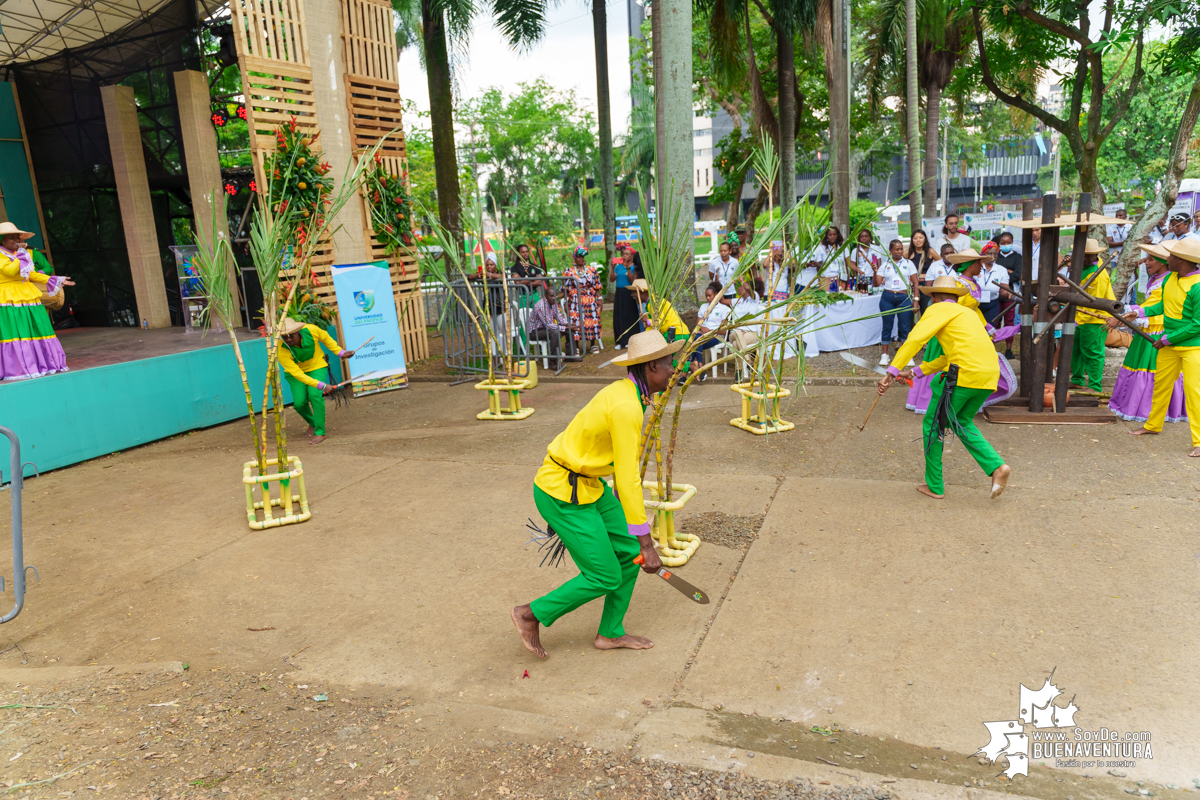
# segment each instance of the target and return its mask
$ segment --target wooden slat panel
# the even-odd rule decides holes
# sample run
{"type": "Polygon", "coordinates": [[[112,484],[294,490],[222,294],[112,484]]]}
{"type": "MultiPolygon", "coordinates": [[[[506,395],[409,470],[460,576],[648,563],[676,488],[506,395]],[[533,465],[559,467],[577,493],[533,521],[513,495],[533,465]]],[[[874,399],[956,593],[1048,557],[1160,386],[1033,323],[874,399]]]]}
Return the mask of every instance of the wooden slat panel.
{"type": "Polygon", "coordinates": [[[277,63],[288,63],[308,66],[309,58],[303,10],[298,0],[232,0],[230,5],[237,49],[239,56],[250,56],[277,63]]]}
{"type": "Polygon", "coordinates": [[[393,83],[397,81],[397,56],[393,26],[393,12],[391,6],[370,0],[345,0],[342,4],[343,34],[346,47],[346,74],[358,77],[370,77],[393,83]]]}

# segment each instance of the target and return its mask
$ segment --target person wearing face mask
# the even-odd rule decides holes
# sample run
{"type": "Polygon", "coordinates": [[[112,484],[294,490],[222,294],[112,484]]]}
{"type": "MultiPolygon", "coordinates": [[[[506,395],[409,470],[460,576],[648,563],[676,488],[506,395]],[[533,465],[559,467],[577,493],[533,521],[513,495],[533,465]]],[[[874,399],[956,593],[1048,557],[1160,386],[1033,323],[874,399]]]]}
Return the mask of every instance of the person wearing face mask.
{"type": "MultiPolygon", "coordinates": [[[[1014,324],[1017,307],[1019,303],[1020,283],[1022,271],[1022,255],[1015,250],[1013,235],[1005,230],[998,238],[999,253],[995,261],[996,267],[1004,269],[1008,277],[1007,284],[999,282],[1000,303],[1002,312],[997,328],[1014,324]]],[[[1009,340],[1005,355],[1009,360],[1014,357],[1010,347],[1013,340],[1009,340]]]]}

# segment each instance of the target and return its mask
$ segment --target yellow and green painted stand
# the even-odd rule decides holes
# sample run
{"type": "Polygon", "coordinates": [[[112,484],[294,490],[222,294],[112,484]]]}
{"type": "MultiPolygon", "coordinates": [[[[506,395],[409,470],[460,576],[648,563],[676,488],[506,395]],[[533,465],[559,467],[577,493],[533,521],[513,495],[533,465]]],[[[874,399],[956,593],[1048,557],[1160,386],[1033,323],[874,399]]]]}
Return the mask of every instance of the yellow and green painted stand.
{"type": "Polygon", "coordinates": [[[779,415],[779,399],[790,396],[791,391],[772,384],[754,381],[733,384],[731,390],[741,396],[741,416],[731,420],[731,425],[758,435],[788,431],[794,428],[796,424],[781,419],[779,415]]]}
{"type": "Polygon", "coordinates": [[[476,415],[479,420],[518,420],[528,418],[536,409],[521,407],[520,392],[530,387],[530,382],[525,379],[508,380],[504,379],[485,381],[475,384],[475,389],[488,392],[489,409],[476,415]],[[504,393],[508,395],[507,407],[501,407],[501,397],[504,393]]]}
{"type": "Polygon", "coordinates": [[[668,502],[662,500],[658,494],[658,487],[656,481],[646,480],[642,486],[650,491],[650,498],[643,501],[648,513],[652,513],[651,524],[651,534],[654,539],[664,565],[674,567],[684,565],[702,542],[698,536],[676,532],[675,527],[674,513],[684,507],[697,491],[693,485],[673,483],[671,487],[675,499],[668,502]]]}
{"type": "MultiPolygon", "coordinates": [[[[252,461],[244,463],[243,482],[245,487],[248,522],[251,529],[260,530],[304,522],[311,518],[311,512],[308,505],[302,465],[297,457],[289,456],[286,471],[256,476],[257,462],[252,461]],[[271,497],[271,483],[278,483],[279,497],[271,497]],[[254,500],[254,489],[259,486],[262,501],[254,500]],[[273,506],[285,512],[283,516],[272,516],[273,506]],[[263,511],[263,519],[258,518],[258,510],[263,511]],[[299,513],[294,509],[298,503],[299,513]]],[[[266,460],[267,467],[278,467],[278,459],[266,460]]]]}

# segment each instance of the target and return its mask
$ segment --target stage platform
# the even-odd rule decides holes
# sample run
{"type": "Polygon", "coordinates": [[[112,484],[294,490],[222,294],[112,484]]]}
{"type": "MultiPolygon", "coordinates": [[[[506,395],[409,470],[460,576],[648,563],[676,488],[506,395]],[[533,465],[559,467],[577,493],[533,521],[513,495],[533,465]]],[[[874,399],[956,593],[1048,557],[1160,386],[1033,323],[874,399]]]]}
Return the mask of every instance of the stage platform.
{"type": "MultiPolygon", "coordinates": [[[[148,330],[112,327],[80,327],[56,332],[65,352],[69,369],[73,371],[186,352],[214,346],[229,346],[228,332],[185,333],[183,328],[176,327],[148,330]]],[[[262,338],[257,332],[241,329],[236,332],[239,342],[250,341],[262,338]]]]}
{"type": "MultiPolygon", "coordinates": [[[[146,330],[126,328],[78,328],[58,332],[70,371],[37,379],[0,383],[0,424],[15,430],[21,442],[23,462],[32,462],[39,471],[47,471],[246,416],[247,408],[237,362],[227,333],[188,334],[181,328],[146,330]]],[[[266,340],[253,331],[240,330],[238,337],[257,411],[261,403],[266,365],[266,340]]],[[[9,440],[0,436],[0,467],[4,483],[9,482],[9,440]]],[[[340,363],[330,356],[331,371],[340,375],[340,363]]],[[[292,403],[287,382],[283,386],[285,404],[292,403]]],[[[26,478],[34,474],[31,467],[25,468],[26,478]]]]}

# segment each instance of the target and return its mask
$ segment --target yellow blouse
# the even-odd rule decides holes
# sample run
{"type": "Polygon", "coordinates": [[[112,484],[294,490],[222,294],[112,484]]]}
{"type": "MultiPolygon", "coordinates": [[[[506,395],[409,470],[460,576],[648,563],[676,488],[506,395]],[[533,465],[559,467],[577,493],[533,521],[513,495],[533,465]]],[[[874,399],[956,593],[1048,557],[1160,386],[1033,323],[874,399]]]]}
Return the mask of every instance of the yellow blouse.
{"type": "Polygon", "coordinates": [[[320,382],[306,374],[314,371],[329,366],[320,344],[324,343],[333,353],[340,353],[342,349],[335,339],[319,327],[307,323],[303,329],[313,338],[313,354],[305,360],[298,362],[286,343],[281,342],[279,352],[278,360],[287,374],[299,381],[313,387],[317,387],[320,382]]]}
{"type": "Polygon", "coordinates": [[[33,270],[26,279],[20,276],[21,264],[16,255],[0,246],[0,304],[29,304],[40,301],[44,285],[48,283],[51,277],[33,270]]]}
{"type": "MultiPolygon", "coordinates": [[[[1088,293],[1093,297],[1116,301],[1108,270],[1100,269],[1100,273],[1087,288],[1088,293]]],[[[1076,324],[1104,324],[1111,317],[1107,314],[1089,309],[1077,307],[1075,320],[1076,324]]],[[[1086,268],[1081,276],[1084,280],[1081,284],[1096,270],[1086,268]]]]}
{"type": "Polygon", "coordinates": [[[577,414],[565,430],[550,443],[544,462],[535,477],[535,485],[554,498],[569,503],[573,494],[568,470],[578,473],[577,500],[579,504],[595,503],[603,493],[602,477],[613,475],[616,492],[623,509],[631,536],[647,535],[649,531],[644,505],[638,457],[639,443],[644,413],[638,389],[631,379],[626,378],[604,388],[577,414]]]}

